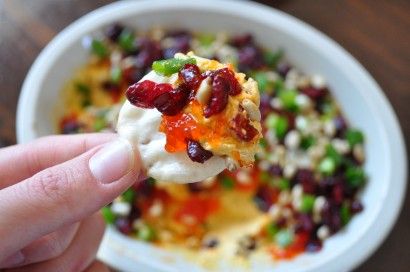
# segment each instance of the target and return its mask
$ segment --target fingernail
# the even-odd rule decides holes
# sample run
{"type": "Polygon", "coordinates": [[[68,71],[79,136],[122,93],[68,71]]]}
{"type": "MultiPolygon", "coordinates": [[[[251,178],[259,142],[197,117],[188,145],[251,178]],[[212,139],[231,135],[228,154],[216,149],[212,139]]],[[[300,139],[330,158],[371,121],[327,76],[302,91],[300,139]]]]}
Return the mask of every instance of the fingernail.
{"type": "Polygon", "coordinates": [[[120,139],[106,145],[100,150],[90,159],[89,163],[89,167],[94,177],[100,182],[106,184],[111,183],[119,179],[127,174],[130,170],[134,162],[134,153],[130,144],[130,143],[125,140],[120,139]]]}
{"type": "Polygon", "coordinates": [[[25,259],[25,258],[21,251],[18,252],[12,255],[6,259],[0,264],[0,268],[9,268],[14,267],[18,265],[23,263],[25,259]]]}

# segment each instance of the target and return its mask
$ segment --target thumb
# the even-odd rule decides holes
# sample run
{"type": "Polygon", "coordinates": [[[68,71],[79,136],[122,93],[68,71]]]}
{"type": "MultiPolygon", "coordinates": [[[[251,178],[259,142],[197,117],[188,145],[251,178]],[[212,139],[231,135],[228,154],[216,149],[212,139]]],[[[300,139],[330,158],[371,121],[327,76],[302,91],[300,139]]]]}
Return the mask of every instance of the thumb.
{"type": "Polygon", "coordinates": [[[120,139],[95,148],[71,160],[44,170],[21,182],[0,191],[0,237],[2,237],[2,245],[0,249],[0,261],[8,255],[22,248],[36,239],[54,231],[63,226],[80,220],[92,214],[107,204],[124,191],[136,181],[140,170],[139,156],[127,141],[120,139]]]}

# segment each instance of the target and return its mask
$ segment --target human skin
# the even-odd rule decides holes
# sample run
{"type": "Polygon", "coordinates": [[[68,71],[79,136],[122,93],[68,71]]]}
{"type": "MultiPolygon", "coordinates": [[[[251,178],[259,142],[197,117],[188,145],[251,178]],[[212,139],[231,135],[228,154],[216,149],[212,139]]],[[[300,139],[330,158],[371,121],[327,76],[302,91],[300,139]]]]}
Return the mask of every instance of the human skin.
{"type": "Polygon", "coordinates": [[[30,143],[0,149],[0,269],[7,271],[109,271],[103,264],[95,261],[95,256],[104,231],[104,224],[98,210],[109,203],[139,179],[140,171],[140,164],[138,152],[134,150],[128,142],[121,140],[114,134],[84,134],[82,135],[52,136],[41,138],[30,143]]]}

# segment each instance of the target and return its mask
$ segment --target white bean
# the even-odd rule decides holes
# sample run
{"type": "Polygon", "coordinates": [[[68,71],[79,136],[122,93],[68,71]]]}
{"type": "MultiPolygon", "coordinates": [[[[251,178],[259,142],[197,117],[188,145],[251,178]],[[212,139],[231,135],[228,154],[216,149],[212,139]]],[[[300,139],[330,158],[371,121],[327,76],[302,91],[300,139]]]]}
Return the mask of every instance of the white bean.
{"type": "Polygon", "coordinates": [[[317,231],[317,237],[322,240],[324,240],[330,236],[330,230],[328,226],[324,225],[322,225],[317,231]]]}
{"type": "Polygon", "coordinates": [[[362,144],[356,144],[353,149],[353,154],[354,156],[357,161],[362,162],[365,160],[365,154],[364,149],[362,144]]]}
{"type": "Polygon", "coordinates": [[[311,84],[314,88],[321,89],[326,87],[326,82],[323,76],[316,74],[311,76],[311,84]]]}
{"type": "Polygon", "coordinates": [[[283,174],[285,178],[289,179],[293,178],[294,174],[295,176],[296,170],[297,170],[295,165],[287,163],[284,168],[283,170],[283,174]]]}
{"type": "Polygon", "coordinates": [[[122,216],[128,216],[131,211],[131,206],[130,204],[126,202],[114,201],[111,206],[111,211],[115,214],[122,216]]]}
{"type": "Polygon", "coordinates": [[[286,146],[291,149],[295,149],[298,148],[301,141],[301,137],[299,132],[295,130],[292,130],[287,133],[287,134],[284,141],[286,146]]]}

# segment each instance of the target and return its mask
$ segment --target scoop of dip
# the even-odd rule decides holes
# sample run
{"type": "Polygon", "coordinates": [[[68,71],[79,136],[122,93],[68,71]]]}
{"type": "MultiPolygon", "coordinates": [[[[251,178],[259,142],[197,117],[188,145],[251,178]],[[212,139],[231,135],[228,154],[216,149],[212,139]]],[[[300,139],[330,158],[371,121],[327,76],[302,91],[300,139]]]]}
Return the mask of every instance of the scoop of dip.
{"type": "Polygon", "coordinates": [[[259,94],[256,82],[250,78],[246,80],[244,74],[234,72],[232,66],[199,57],[190,52],[186,55],[179,53],[172,59],[153,62],[153,70],[145,76],[137,83],[129,87],[126,94],[127,99],[120,112],[117,127],[118,134],[130,141],[140,152],[143,165],[147,175],[157,180],[162,181],[185,183],[200,181],[217,174],[226,168],[232,170],[238,167],[251,166],[254,161],[254,157],[261,134],[259,103],[259,94]]]}

